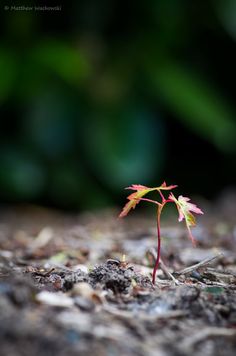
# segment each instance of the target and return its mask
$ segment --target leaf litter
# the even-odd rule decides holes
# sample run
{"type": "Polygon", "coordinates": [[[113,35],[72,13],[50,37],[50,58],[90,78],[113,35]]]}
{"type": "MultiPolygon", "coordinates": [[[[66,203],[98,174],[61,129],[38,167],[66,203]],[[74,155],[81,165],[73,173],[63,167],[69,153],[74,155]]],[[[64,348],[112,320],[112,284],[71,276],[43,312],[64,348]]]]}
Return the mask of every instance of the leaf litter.
{"type": "Polygon", "coordinates": [[[162,260],[157,275],[155,287],[152,283],[151,274],[155,259],[155,232],[152,219],[135,216],[121,222],[116,220],[116,211],[99,212],[95,214],[89,213],[79,216],[68,216],[49,211],[31,208],[26,210],[5,212],[1,216],[0,229],[0,331],[1,353],[5,355],[75,355],[95,352],[96,355],[161,355],[223,355],[235,355],[236,343],[236,260],[233,234],[236,226],[231,216],[222,222],[215,212],[206,214],[195,234],[198,245],[197,249],[191,248],[181,227],[176,227],[168,217],[163,226],[162,260]],[[221,223],[228,228],[215,230],[221,223]]]}

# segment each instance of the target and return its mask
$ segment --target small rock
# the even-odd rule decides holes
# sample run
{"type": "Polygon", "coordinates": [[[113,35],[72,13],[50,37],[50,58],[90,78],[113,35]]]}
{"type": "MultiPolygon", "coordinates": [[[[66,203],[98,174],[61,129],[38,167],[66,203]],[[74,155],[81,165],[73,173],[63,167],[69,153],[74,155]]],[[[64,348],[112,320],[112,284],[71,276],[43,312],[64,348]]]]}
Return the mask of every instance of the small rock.
{"type": "Polygon", "coordinates": [[[78,306],[81,310],[86,311],[90,311],[94,310],[95,306],[94,302],[90,299],[84,298],[86,297],[78,296],[74,298],[74,302],[76,306],[78,306]]]}
{"type": "Polygon", "coordinates": [[[54,293],[46,291],[42,291],[36,295],[36,300],[41,303],[53,306],[62,307],[70,307],[74,305],[73,299],[67,296],[62,293],[54,293]]]}
{"type": "Polygon", "coordinates": [[[87,283],[86,282],[82,282],[74,285],[72,290],[71,293],[74,296],[81,296],[86,298],[90,298],[93,293],[94,292],[92,287],[87,283]]]}

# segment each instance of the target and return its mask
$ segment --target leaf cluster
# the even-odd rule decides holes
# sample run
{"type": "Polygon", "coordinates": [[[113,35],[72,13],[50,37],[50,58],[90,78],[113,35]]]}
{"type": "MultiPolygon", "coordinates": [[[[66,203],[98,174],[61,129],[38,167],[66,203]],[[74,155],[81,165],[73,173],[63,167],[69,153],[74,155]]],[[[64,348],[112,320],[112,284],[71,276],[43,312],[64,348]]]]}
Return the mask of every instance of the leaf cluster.
{"type": "Polygon", "coordinates": [[[131,209],[135,209],[137,205],[141,201],[146,201],[157,205],[157,232],[158,242],[157,253],[157,257],[155,265],[153,272],[153,283],[155,283],[155,276],[157,268],[159,263],[160,255],[160,245],[161,241],[160,226],[160,219],[162,210],[167,203],[175,203],[179,215],[178,222],[184,221],[188,232],[188,235],[192,242],[195,247],[196,242],[192,234],[191,228],[196,225],[196,221],[195,217],[192,213],[199,214],[203,214],[202,210],[194,204],[190,202],[190,198],[181,195],[176,198],[172,191],[178,185],[167,185],[164,181],[161,186],[151,188],[146,186],[134,184],[126,188],[135,191],[127,197],[128,201],[121,212],[119,217],[125,217],[129,213],[131,209]],[[160,201],[151,199],[144,197],[149,193],[154,191],[156,191],[161,199],[160,201]],[[164,195],[167,190],[170,193],[166,199],[164,195]]]}

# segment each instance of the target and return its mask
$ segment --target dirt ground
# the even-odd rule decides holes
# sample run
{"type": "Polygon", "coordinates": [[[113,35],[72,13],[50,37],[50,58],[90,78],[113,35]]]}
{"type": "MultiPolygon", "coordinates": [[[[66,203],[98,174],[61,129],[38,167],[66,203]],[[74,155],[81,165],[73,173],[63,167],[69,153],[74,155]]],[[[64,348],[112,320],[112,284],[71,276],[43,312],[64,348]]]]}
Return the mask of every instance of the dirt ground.
{"type": "Polygon", "coordinates": [[[123,220],[117,220],[118,210],[89,213],[73,216],[34,207],[26,207],[2,210],[0,216],[0,355],[14,356],[25,355],[98,355],[178,356],[183,355],[236,355],[236,349],[236,208],[236,195],[231,193],[224,198],[220,198],[213,206],[206,201],[199,205],[205,210],[205,216],[198,218],[198,225],[193,231],[199,245],[194,249],[186,235],[184,226],[172,218],[167,217],[162,225],[162,263],[157,273],[157,279],[154,287],[151,282],[152,267],[154,263],[156,242],[155,231],[155,221],[141,213],[141,209],[123,220]]]}

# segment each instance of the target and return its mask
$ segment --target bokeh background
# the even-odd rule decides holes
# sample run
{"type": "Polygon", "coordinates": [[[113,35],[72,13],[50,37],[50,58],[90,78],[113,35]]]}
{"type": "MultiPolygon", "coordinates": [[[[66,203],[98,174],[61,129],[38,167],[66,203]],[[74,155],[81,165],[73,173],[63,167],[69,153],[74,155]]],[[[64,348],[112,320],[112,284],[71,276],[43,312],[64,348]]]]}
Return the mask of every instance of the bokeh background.
{"type": "Polygon", "coordinates": [[[225,188],[234,186],[236,181],[235,161],[236,157],[236,94],[235,90],[236,74],[236,0],[210,0],[198,1],[180,0],[112,1],[108,0],[50,1],[17,1],[1,0],[0,21],[1,35],[0,56],[0,204],[30,203],[66,209],[91,209],[123,203],[124,195],[123,188],[133,183],[148,185],[159,185],[164,179],[169,183],[178,184],[184,194],[198,194],[208,199],[213,199],[225,188]],[[15,10],[11,6],[60,6],[60,10],[15,10]]]}

